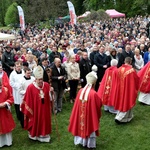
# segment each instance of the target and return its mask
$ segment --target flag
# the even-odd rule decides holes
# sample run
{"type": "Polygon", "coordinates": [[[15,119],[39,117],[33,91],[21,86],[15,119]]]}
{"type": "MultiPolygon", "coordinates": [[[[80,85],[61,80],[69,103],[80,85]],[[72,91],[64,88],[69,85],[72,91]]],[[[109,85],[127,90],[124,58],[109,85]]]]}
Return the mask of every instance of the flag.
{"type": "Polygon", "coordinates": [[[25,30],[25,24],[24,13],[22,7],[18,6],[17,5],[19,17],[21,30],[25,30]]]}
{"type": "Polygon", "coordinates": [[[77,24],[76,23],[76,16],[74,6],[70,1],[67,1],[68,6],[70,15],[70,19],[71,25],[77,24]]]}

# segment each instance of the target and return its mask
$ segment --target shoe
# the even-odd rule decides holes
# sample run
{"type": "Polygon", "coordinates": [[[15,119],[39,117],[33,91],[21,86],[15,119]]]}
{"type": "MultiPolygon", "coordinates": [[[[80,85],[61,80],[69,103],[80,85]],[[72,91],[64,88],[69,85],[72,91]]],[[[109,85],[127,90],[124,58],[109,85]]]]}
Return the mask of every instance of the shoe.
{"type": "Polygon", "coordinates": [[[128,122],[120,122],[119,120],[115,119],[115,122],[118,124],[126,124],[128,122]]]}
{"type": "Polygon", "coordinates": [[[148,105],[142,102],[139,103],[142,105],[148,105]]]}
{"type": "Polygon", "coordinates": [[[104,106],[104,110],[105,112],[109,112],[109,107],[105,105],[104,106]]]}
{"type": "Polygon", "coordinates": [[[57,113],[60,113],[61,111],[61,109],[59,109],[58,108],[57,113]]]}

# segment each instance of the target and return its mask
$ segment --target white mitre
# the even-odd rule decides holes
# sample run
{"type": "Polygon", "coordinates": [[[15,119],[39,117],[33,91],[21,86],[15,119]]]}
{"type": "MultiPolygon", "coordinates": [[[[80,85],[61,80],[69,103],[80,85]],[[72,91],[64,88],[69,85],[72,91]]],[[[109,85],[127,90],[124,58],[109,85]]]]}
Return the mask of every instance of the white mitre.
{"type": "Polygon", "coordinates": [[[86,78],[87,84],[91,84],[91,85],[95,84],[97,80],[97,76],[95,72],[93,71],[89,73],[86,75],[86,78]]]}
{"type": "Polygon", "coordinates": [[[93,65],[92,67],[92,71],[93,71],[97,72],[98,68],[96,65],[93,65]]]}
{"type": "Polygon", "coordinates": [[[34,68],[33,73],[36,79],[43,79],[44,70],[43,69],[41,66],[38,66],[34,68]]]}
{"type": "Polygon", "coordinates": [[[95,72],[93,71],[89,73],[86,75],[86,77],[87,83],[85,87],[82,89],[79,99],[83,102],[87,101],[88,100],[88,96],[91,88],[93,87],[91,86],[95,84],[97,80],[97,76],[95,72]]]}

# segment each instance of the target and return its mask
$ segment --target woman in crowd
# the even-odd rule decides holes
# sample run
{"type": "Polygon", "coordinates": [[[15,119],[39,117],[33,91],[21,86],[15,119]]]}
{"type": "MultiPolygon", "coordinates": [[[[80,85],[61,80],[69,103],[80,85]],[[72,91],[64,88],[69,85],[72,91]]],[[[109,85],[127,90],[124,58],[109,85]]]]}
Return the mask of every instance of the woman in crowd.
{"type": "Polygon", "coordinates": [[[68,77],[70,88],[70,103],[74,103],[73,102],[76,97],[76,95],[78,84],[78,82],[80,78],[80,72],[79,65],[75,60],[75,55],[72,55],[70,59],[70,64],[68,65],[67,74],[68,72],[68,77]]]}
{"type": "Polygon", "coordinates": [[[140,51],[137,47],[134,51],[135,64],[135,68],[138,73],[139,69],[140,71],[142,67],[143,69],[144,64],[144,60],[143,59],[141,54],[140,56],[140,51]]]}

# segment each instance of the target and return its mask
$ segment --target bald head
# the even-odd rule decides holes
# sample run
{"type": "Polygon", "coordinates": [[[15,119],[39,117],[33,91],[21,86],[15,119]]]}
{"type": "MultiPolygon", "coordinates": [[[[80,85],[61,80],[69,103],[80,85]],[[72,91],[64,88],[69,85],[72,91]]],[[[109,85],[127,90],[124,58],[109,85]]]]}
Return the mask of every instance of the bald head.
{"type": "Polygon", "coordinates": [[[59,58],[55,58],[54,61],[54,63],[56,67],[60,67],[61,63],[61,60],[59,58]]]}

